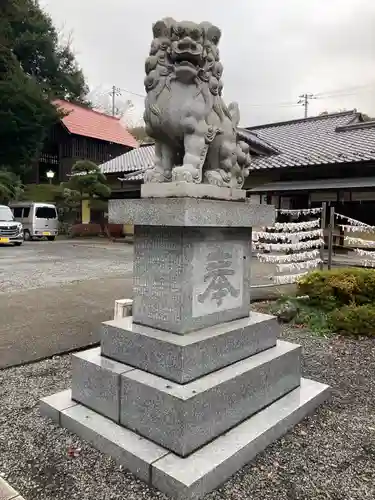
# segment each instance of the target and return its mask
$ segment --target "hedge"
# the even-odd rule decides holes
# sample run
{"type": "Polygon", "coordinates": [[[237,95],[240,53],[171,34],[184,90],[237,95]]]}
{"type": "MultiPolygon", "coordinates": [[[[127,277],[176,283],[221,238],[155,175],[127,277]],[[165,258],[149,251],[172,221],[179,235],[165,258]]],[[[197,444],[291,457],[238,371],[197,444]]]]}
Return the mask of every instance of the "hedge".
{"type": "Polygon", "coordinates": [[[360,305],[350,304],[333,311],[329,314],[327,320],[329,328],[336,333],[344,335],[371,336],[375,336],[375,305],[360,305]]]}
{"type": "Polygon", "coordinates": [[[300,279],[297,285],[299,295],[308,295],[310,304],[320,308],[325,311],[330,311],[348,305],[358,305],[375,304],[375,269],[347,268],[340,268],[328,271],[315,271],[300,279]]]}

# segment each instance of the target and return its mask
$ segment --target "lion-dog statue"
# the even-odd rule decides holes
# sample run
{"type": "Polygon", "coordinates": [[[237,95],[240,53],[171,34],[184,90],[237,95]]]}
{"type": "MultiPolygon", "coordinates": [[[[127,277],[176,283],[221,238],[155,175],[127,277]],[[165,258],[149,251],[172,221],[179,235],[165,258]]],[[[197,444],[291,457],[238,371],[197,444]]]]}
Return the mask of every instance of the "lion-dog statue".
{"type": "Polygon", "coordinates": [[[221,36],[220,29],[209,23],[177,22],[171,18],[166,18],[153,24],[153,39],[145,67],[146,75],[145,79],[146,97],[144,118],[147,134],[155,139],[155,165],[145,172],[145,182],[159,182],[182,181],[193,183],[205,183],[224,187],[241,188],[249,172],[250,158],[248,143],[237,141],[236,128],[239,122],[239,109],[237,103],[232,103],[227,107],[222,98],[222,79],[223,67],[220,61],[218,46],[221,36]]]}

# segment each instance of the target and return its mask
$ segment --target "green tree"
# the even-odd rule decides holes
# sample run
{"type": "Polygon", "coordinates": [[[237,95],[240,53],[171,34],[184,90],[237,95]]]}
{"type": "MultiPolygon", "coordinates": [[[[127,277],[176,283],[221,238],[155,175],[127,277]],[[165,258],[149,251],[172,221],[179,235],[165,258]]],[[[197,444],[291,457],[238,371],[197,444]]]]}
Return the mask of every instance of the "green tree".
{"type": "Polygon", "coordinates": [[[51,128],[61,117],[53,104],[55,97],[83,103],[88,90],[83,75],[68,44],[59,43],[59,37],[50,17],[40,7],[38,0],[0,0],[0,157],[0,165],[6,165],[25,181],[24,173],[38,160],[46,135],[51,128]]]}
{"type": "Polygon", "coordinates": [[[59,120],[59,114],[54,106],[49,102],[48,98],[42,91],[39,85],[31,78],[24,74],[12,52],[0,44],[0,165],[6,165],[13,172],[21,177],[37,158],[41,150],[48,129],[59,120]]]}
{"type": "Polygon", "coordinates": [[[73,206],[77,204],[81,205],[84,199],[91,201],[94,199],[107,199],[111,193],[111,189],[106,183],[106,177],[95,163],[87,160],[80,160],[75,163],[72,168],[72,174],[68,182],[63,184],[65,198],[68,206],[73,206]]]}
{"type": "Polygon", "coordinates": [[[19,198],[23,191],[23,187],[21,182],[19,178],[12,172],[4,170],[0,170],[0,204],[6,204],[13,200],[15,200],[19,198]]]}
{"type": "Polygon", "coordinates": [[[19,62],[21,67],[25,74],[32,78],[52,97],[65,99],[71,101],[84,102],[88,91],[83,74],[76,61],[69,42],[60,43],[58,33],[54,26],[50,17],[40,6],[38,0],[2,0],[3,4],[1,11],[0,31],[3,35],[3,44],[8,47],[19,62]]]}

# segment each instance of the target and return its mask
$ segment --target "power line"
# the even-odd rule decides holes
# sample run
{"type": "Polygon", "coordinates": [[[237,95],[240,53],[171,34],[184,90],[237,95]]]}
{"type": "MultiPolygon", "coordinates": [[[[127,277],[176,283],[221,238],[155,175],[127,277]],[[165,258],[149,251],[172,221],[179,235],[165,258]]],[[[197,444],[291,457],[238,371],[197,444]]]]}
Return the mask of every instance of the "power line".
{"type": "Polygon", "coordinates": [[[343,97],[352,96],[357,96],[366,92],[370,92],[369,91],[373,92],[375,88],[375,87],[372,88],[364,89],[361,91],[354,92],[344,93],[337,94],[325,95],[321,97],[317,97],[317,99],[330,99],[343,97]]]}
{"type": "MultiPolygon", "coordinates": [[[[304,115],[307,119],[310,101],[314,99],[326,99],[350,96],[356,95],[359,93],[375,88],[375,83],[372,83],[364,85],[360,85],[312,94],[313,93],[305,93],[300,95],[298,101],[285,101],[269,103],[243,103],[247,107],[252,107],[257,108],[268,107],[287,108],[296,107],[302,105],[304,108],[304,115]]],[[[122,92],[145,99],[146,95],[123,88],[113,86],[110,95],[112,99],[112,114],[114,115],[116,110],[115,103],[116,96],[122,95],[122,92]]]]}
{"type": "Polygon", "coordinates": [[[340,96],[343,92],[347,95],[355,95],[357,92],[362,91],[366,91],[366,89],[370,89],[375,87],[375,82],[363,85],[359,85],[343,88],[345,89],[339,89],[328,91],[316,93],[315,96],[318,98],[332,97],[332,96],[336,95],[340,96]],[[347,92],[351,92],[354,91],[353,93],[347,94],[347,92]]]}
{"type": "Polygon", "coordinates": [[[133,95],[139,97],[144,98],[147,96],[144,94],[142,94],[130,91],[126,89],[122,88],[118,89],[123,92],[125,92],[131,95],[133,95]]]}

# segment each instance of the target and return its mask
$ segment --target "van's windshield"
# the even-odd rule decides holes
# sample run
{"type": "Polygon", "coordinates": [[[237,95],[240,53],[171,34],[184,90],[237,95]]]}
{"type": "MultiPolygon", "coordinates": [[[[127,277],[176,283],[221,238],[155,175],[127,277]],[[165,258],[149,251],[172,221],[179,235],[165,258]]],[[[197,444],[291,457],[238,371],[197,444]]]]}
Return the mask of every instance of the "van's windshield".
{"type": "Polygon", "coordinates": [[[57,213],[55,207],[50,207],[45,206],[41,207],[37,207],[36,210],[35,217],[41,219],[56,219],[57,217],[57,213]]]}
{"type": "Polygon", "coordinates": [[[0,221],[14,221],[14,217],[12,212],[9,207],[4,206],[0,206],[0,221]]]}

